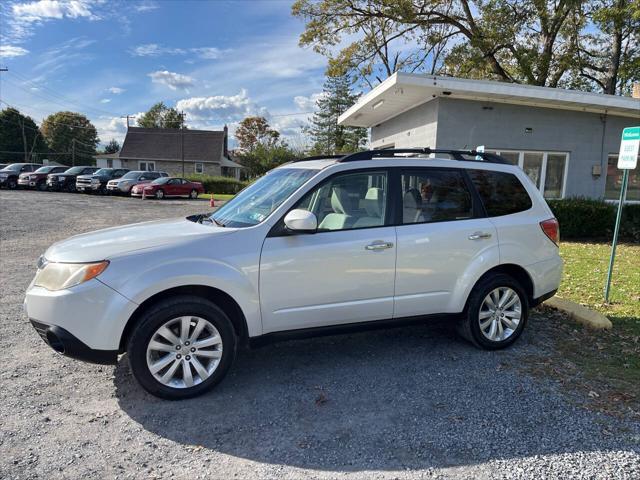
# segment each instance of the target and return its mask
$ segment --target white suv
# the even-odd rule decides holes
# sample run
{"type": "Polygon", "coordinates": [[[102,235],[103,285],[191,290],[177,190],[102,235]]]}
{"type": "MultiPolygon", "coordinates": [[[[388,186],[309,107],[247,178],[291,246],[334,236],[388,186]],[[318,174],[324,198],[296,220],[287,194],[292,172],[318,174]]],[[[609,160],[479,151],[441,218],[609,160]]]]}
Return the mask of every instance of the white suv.
{"type": "Polygon", "coordinates": [[[480,348],[495,349],[511,345],[526,327],[528,309],[555,294],[561,278],[562,263],[558,253],[558,225],[542,196],[522,170],[489,153],[415,149],[363,152],[340,158],[312,158],[285,164],[262,177],[214,213],[166,221],[147,222],[79,235],[51,246],[40,259],[37,272],[25,296],[26,315],[46,342],[56,351],[88,362],[113,363],[126,351],[135,377],[151,394],[170,399],[192,397],[210,389],[222,379],[231,366],[238,346],[285,338],[351,330],[355,327],[387,326],[445,316],[457,323],[461,335],[480,348]],[[452,156],[452,160],[426,157],[436,152],[452,156]]]}

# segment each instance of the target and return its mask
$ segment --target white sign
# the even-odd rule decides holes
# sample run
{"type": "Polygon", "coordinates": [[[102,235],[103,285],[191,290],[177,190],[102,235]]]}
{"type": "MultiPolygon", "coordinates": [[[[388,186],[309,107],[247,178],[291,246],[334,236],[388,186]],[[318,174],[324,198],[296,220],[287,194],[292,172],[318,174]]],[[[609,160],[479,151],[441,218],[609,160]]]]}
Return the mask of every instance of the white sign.
{"type": "Polygon", "coordinates": [[[617,165],[618,169],[635,169],[637,166],[637,160],[640,147],[640,126],[636,127],[628,127],[623,130],[617,165]]]}
{"type": "MultiPolygon", "coordinates": [[[[477,146],[475,150],[479,153],[484,153],[485,149],[485,146],[483,145],[479,145],[481,146],[477,146]]],[[[483,156],[481,155],[476,155],[476,160],[481,161],[483,160],[483,156]]]]}

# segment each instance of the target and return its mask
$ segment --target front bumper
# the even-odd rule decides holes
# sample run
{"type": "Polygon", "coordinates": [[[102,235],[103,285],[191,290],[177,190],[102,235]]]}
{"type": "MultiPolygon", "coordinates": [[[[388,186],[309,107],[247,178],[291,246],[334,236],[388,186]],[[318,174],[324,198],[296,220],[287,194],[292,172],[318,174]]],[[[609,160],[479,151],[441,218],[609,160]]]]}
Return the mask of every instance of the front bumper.
{"type": "Polygon", "coordinates": [[[53,325],[49,325],[30,319],[33,326],[42,339],[55,351],[63,355],[80,360],[92,363],[103,364],[117,364],[118,350],[103,350],[93,349],[89,347],[64,328],[53,325]]]}
{"type": "Polygon", "coordinates": [[[31,285],[27,290],[24,304],[25,314],[32,323],[43,324],[56,335],[66,341],[68,345],[64,353],[73,356],[69,351],[85,350],[83,346],[78,347],[78,341],[89,350],[108,351],[119,351],[121,337],[127,322],[134,312],[138,305],[120,294],[97,279],[93,279],[65,290],[51,291],[41,287],[31,285]],[[75,340],[68,340],[69,335],[75,340]],[[60,333],[62,328],[66,333],[60,333]]]}
{"type": "Polygon", "coordinates": [[[117,184],[109,184],[108,182],[107,187],[106,187],[108,191],[115,193],[127,193],[130,189],[130,187],[126,186],[121,186],[117,184]]]}

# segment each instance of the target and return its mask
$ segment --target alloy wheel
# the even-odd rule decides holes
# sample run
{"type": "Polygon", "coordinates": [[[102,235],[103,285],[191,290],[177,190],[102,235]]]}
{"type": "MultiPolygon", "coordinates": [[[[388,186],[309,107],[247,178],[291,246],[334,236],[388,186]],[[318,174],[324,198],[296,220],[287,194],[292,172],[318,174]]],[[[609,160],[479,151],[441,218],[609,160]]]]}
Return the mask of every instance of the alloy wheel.
{"type": "Polygon", "coordinates": [[[156,380],[164,385],[174,388],[190,388],[203,382],[211,376],[220,364],[223,348],[222,339],[218,331],[211,322],[203,318],[195,316],[181,316],[170,320],[163,324],[152,336],[147,348],[146,357],[149,370],[156,380]]]}
{"type": "Polygon", "coordinates": [[[157,199],[161,199],[164,198],[164,191],[162,190],[158,190],[156,193],[156,197],[157,199]]]}
{"type": "Polygon", "coordinates": [[[522,303],[517,292],[509,287],[498,287],[493,290],[486,296],[481,305],[479,312],[478,319],[481,333],[489,340],[495,342],[503,341],[509,338],[517,329],[522,317],[522,303]]]}
{"type": "Polygon", "coordinates": [[[198,193],[195,189],[191,191],[190,196],[191,199],[197,199],[198,195],[198,193]]]}

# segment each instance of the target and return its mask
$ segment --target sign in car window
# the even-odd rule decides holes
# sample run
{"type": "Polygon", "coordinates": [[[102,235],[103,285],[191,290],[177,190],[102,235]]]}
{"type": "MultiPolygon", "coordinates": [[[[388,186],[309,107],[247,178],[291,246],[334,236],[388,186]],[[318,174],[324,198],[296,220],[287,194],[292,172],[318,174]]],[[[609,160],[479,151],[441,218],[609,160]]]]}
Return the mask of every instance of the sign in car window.
{"type": "Polygon", "coordinates": [[[618,163],[617,165],[618,169],[635,169],[637,166],[637,160],[640,147],[640,126],[636,127],[628,127],[623,130],[622,138],[619,152],[618,163]]]}

